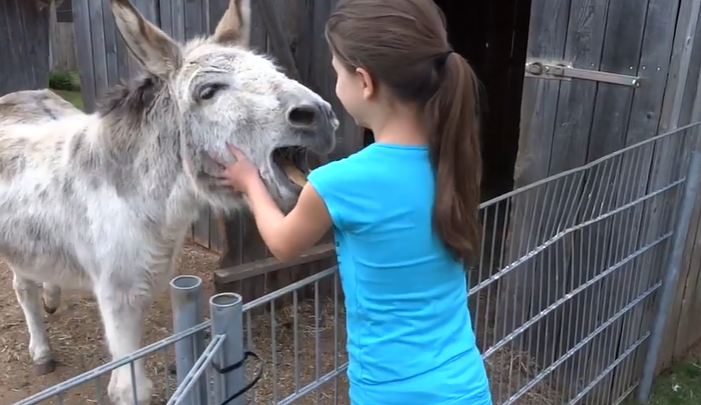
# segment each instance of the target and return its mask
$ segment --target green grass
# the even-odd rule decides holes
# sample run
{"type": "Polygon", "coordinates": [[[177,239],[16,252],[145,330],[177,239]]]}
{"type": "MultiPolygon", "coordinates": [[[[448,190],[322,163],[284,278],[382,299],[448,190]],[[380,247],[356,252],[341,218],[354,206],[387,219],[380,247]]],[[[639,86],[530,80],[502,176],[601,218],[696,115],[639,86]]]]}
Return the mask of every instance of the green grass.
{"type": "MultiPolygon", "coordinates": [[[[678,363],[670,370],[664,372],[656,378],[654,382],[649,405],[701,405],[701,353],[691,353],[688,358],[678,363]]],[[[632,405],[638,403],[631,399],[626,401],[626,405],[632,405]]]]}
{"type": "Polygon", "coordinates": [[[79,109],[84,110],[84,105],[80,91],[80,79],[77,72],[69,71],[53,71],[50,73],[49,84],[49,88],[79,109]]]}
{"type": "Polygon", "coordinates": [[[83,100],[80,91],[55,90],[51,90],[59,95],[72,104],[77,108],[83,110],[84,108],[83,100]]]}

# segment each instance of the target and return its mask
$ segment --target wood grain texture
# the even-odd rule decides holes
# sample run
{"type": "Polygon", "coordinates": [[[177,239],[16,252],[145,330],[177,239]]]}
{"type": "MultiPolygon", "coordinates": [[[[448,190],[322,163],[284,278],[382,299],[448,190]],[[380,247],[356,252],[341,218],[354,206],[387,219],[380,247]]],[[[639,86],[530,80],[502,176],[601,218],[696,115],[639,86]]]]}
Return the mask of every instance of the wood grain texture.
{"type": "Polygon", "coordinates": [[[6,0],[0,3],[0,26],[4,28],[0,29],[0,59],[2,63],[3,78],[0,82],[0,96],[19,90],[33,90],[47,87],[49,76],[49,62],[50,44],[49,39],[50,11],[48,7],[39,10],[36,3],[22,0],[6,0]]]}

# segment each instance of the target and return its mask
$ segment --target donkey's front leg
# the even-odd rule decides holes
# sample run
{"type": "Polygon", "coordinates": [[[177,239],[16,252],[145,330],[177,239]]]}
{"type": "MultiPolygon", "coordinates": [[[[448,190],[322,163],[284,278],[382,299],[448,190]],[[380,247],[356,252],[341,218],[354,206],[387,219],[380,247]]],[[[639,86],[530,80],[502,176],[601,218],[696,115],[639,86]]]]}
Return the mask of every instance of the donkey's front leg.
{"type": "Polygon", "coordinates": [[[27,325],[30,337],[29,350],[38,375],[43,375],[54,371],[56,365],[52,355],[48,336],[39,305],[39,287],[37,283],[32,280],[24,278],[18,275],[18,270],[12,269],[14,274],[13,281],[13,286],[19,303],[23,311],[27,325]]]}
{"type": "MultiPolygon", "coordinates": [[[[151,302],[149,291],[139,284],[141,280],[117,280],[113,278],[98,283],[95,291],[104,323],[106,335],[113,360],[124,358],[141,348],[142,331],[144,314],[151,302]]],[[[108,391],[111,401],[117,405],[145,405],[150,403],[153,386],[145,371],[143,359],[138,359],[133,363],[114,370],[109,384],[108,391]],[[137,382],[134,388],[132,381],[137,382]]]]}

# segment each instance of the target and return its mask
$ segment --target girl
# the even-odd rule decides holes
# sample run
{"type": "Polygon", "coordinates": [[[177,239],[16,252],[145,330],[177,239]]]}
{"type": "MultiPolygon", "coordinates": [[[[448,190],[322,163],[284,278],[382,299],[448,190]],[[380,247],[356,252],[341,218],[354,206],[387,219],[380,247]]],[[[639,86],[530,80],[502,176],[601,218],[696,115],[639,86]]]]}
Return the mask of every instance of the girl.
{"type": "Polygon", "coordinates": [[[231,150],[238,161],[227,166],[224,176],[231,185],[246,195],[261,235],[271,252],[281,260],[289,260],[315,244],[332,226],[337,244],[338,263],[345,296],[349,362],[350,397],[352,405],[489,405],[491,401],[484,365],[475,342],[467,306],[465,263],[475,260],[480,245],[478,214],[480,173],[479,123],[476,76],[463,58],[450,50],[441,13],[432,0],[340,0],[326,26],[326,38],[333,53],[332,65],[337,74],[336,95],[359,126],[371,129],[377,142],[350,156],[318,168],[311,173],[295,208],[285,217],[268,193],[254,166],[236,149],[231,150]]]}

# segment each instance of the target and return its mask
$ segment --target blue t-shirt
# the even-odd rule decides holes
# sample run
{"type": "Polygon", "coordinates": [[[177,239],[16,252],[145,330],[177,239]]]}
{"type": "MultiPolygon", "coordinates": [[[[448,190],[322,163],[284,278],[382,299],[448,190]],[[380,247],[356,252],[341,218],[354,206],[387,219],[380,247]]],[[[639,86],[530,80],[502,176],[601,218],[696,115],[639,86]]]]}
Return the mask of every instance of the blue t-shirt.
{"type": "Polygon", "coordinates": [[[452,257],[432,229],[432,208],[434,200],[434,176],[426,147],[375,143],[350,156],[315,169],[307,178],[325,202],[333,222],[341,280],[345,296],[349,362],[350,399],[353,405],[492,405],[483,361],[476,345],[467,305],[467,285],[463,266],[452,257]]]}

